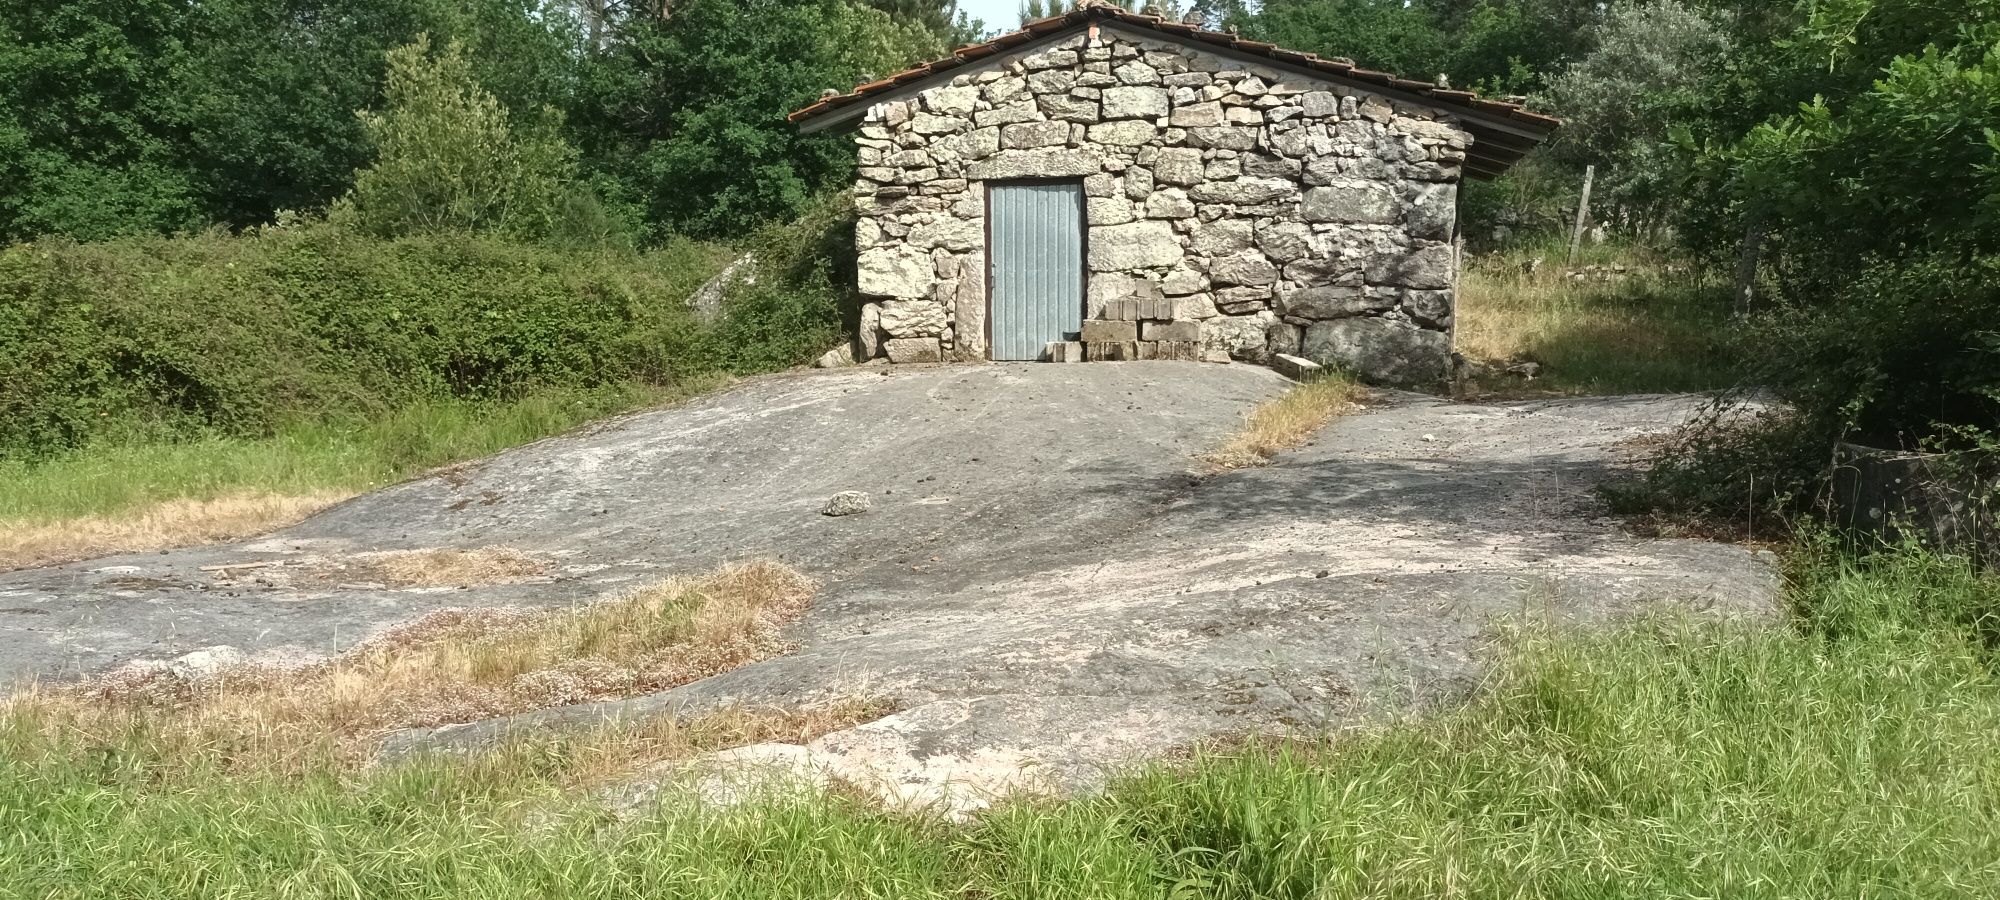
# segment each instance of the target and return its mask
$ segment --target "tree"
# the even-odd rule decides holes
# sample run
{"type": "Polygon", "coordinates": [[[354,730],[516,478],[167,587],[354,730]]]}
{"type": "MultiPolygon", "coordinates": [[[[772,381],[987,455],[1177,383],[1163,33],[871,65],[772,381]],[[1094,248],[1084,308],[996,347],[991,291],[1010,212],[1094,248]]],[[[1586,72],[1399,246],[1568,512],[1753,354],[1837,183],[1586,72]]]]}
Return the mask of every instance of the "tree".
{"type": "Polygon", "coordinates": [[[1678,194],[1675,172],[1682,167],[1672,143],[1676,131],[1709,114],[1711,74],[1721,69],[1733,50],[1718,17],[1675,0],[1655,0],[1649,3],[1621,2],[1611,7],[1603,23],[1592,28],[1593,52],[1552,79],[1534,103],[1565,119],[1546,152],[1557,161],[1578,170],[1589,163],[1598,166],[1600,195],[1639,225],[1661,225],[1678,194]]]}
{"type": "Polygon", "coordinates": [[[851,140],[835,135],[800,135],[784,116],[831,89],[841,90],[946,52],[936,35],[914,24],[896,22],[881,11],[846,0],[679,0],[670,20],[637,19],[624,22],[620,40],[591,78],[580,131],[594,135],[585,151],[595,171],[619,185],[618,196],[645,209],[647,220],[656,228],[705,236],[740,235],[768,220],[795,216],[819,193],[851,182],[854,160],[851,140]]]}
{"type": "Polygon", "coordinates": [[[388,53],[387,109],[359,117],[377,158],[356,175],[353,190],[335,210],[335,219],[383,236],[452,231],[498,231],[535,240],[555,233],[576,178],[576,154],[556,134],[557,112],[546,109],[539,120],[517,125],[501,102],[478,86],[460,44],[453,42],[434,55],[427,36],[388,53]]]}
{"type": "Polygon", "coordinates": [[[1404,3],[1400,0],[1265,0],[1261,11],[1242,26],[1245,34],[1292,49],[1352,59],[1364,66],[1427,78],[1442,72],[1450,59],[1451,41],[1432,9],[1428,5],[1404,3]]]}
{"type": "Polygon", "coordinates": [[[188,169],[170,88],[191,54],[183,38],[190,14],[186,5],[168,0],[41,0],[0,5],[0,239],[17,239],[44,233],[62,233],[90,240],[125,233],[195,228],[205,224],[199,186],[188,169]]]}
{"type": "Polygon", "coordinates": [[[1248,0],[1194,0],[1189,5],[1189,14],[1198,18],[1203,27],[1215,30],[1242,29],[1245,24],[1253,20],[1255,4],[1248,0]]]}
{"type": "Polygon", "coordinates": [[[1795,261],[1798,277],[1821,289],[1840,284],[1867,265],[1869,254],[1953,244],[1996,250],[1987,169],[1997,163],[1988,135],[2000,127],[2000,6],[1987,0],[1818,0],[1800,5],[1797,26],[1731,64],[1743,74],[1729,77],[1709,104],[1721,118],[1701,143],[1688,147],[1699,166],[1687,189],[1707,196],[1715,217],[1695,220],[1689,237],[1733,234],[1754,209],[1766,213],[1795,261]]]}
{"type": "Polygon", "coordinates": [[[217,222],[237,228],[269,222],[278,209],[320,209],[346,191],[371,152],[354,110],[381,105],[386,52],[426,33],[464,42],[476,78],[511,108],[566,104],[577,76],[574,29],[535,0],[120,0],[26,0],[0,6],[0,239],[55,232],[93,239],[119,233],[199,228],[217,222]]]}
{"type": "Polygon", "coordinates": [[[1493,93],[1527,93],[1540,86],[1543,79],[1561,72],[1567,64],[1580,60],[1593,48],[1594,27],[1604,21],[1605,0],[1429,0],[1442,29],[1453,38],[1453,48],[1445,70],[1466,85],[1482,84],[1493,93]]]}
{"type": "Polygon", "coordinates": [[[1427,80],[1446,74],[1455,85],[1503,94],[1523,93],[1539,86],[1543,78],[1583,55],[1589,47],[1589,28],[1602,17],[1601,0],[1266,0],[1254,15],[1240,12],[1240,5],[1211,0],[1245,33],[1291,48],[1353,59],[1364,65],[1427,80]]]}
{"type": "Polygon", "coordinates": [[[1842,435],[1883,446],[1960,442],[2000,447],[2000,345],[1993,325],[2000,317],[2000,135],[2000,8],[1985,0],[1825,0],[1802,5],[1803,22],[1757,61],[1752,87],[1785,94],[1750,98],[1760,108],[1789,105],[1728,142],[1718,140],[1701,148],[1697,183],[1714,202],[1690,211],[1696,227],[1683,230],[1699,245],[1727,253],[1731,238],[1754,220],[1771,236],[1767,275],[1772,322],[1761,332],[1759,384],[1770,386],[1799,413],[1810,448],[1820,452],[1842,435]]]}
{"type": "MultiPolygon", "coordinates": [[[[1063,14],[1073,10],[1079,5],[1078,0],[1025,0],[1021,8],[1020,19],[1022,24],[1035,20],[1063,14]]],[[[1131,12],[1152,14],[1168,18],[1180,17],[1180,0],[1110,0],[1115,4],[1131,12]]]]}
{"type": "Polygon", "coordinates": [[[943,44],[953,48],[975,42],[984,29],[984,23],[971,17],[959,8],[957,0],[866,0],[868,5],[887,14],[896,22],[914,24],[936,35],[943,44]]]}

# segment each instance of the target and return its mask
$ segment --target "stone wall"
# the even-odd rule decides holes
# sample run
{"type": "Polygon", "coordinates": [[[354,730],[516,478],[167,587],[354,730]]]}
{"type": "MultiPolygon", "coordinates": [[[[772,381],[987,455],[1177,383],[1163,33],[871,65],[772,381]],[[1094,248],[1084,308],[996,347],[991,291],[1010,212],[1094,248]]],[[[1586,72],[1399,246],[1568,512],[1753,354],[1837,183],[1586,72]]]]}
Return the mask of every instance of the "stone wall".
{"type": "Polygon", "coordinates": [[[1255,362],[1286,352],[1350,367],[1376,380],[1412,384],[1440,381],[1446,375],[1456,269],[1453,242],[1457,186],[1470,137],[1436,110],[1391,102],[1369,92],[1242,63],[1179,44],[1105,28],[1093,40],[1085,35],[975,66],[912,99],[878,104],[861,129],[857,186],[859,287],[871,300],[863,314],[860,355],[901,362],[985,358],[984,192],[989,179],[1081,178],[1087,194],[1087,319],[1114,319],[1106,303],[1131,298],[1166,311],[1199,341],[1199,351],[1255,362]]]}
{"type": "Polygon", "coordinates": [[[1856,535],[1870,537],[1887,547],[1912,542],[1942,552],[1966,556],[1987,570],[2000,572],[2000,476],[1994,473],[1992,463],[1972,456],[1894,451],[1843,442],[1836,445],[1828,499],[1836,521],[1856,535]]]}

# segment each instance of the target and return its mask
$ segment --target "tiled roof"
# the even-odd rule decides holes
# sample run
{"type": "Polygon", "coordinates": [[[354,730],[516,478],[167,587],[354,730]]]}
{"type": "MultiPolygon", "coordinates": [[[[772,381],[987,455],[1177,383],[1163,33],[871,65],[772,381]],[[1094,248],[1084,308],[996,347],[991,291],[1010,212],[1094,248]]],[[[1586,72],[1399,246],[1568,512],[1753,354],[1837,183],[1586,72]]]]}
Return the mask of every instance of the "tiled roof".
{"type": "Polygon", "coordinates": [[[1441,108],[1463,108],[1514,123],[1531,132],[1544,135],[1561,124],[1559,119],[1526,110],[1521,104],[1481,98],[1475,94],[1359,67],[1351,60],[1322,58],[1314,54],[1294,51],[1154,15],[1134,13],[1111,5],[1094,5],[1027,23],[1022,29],[958,49],[951,57],[916,66],[892,76],[858,86],[847,94],[831,96],[790,114],[787,119],[795,123],[875,97],[1086,22],[1093,17],[1152,31],[1183,42],[1208,44],[1321,73],[1331,78],[1348,80],[1414,95],[1441,108]]]}

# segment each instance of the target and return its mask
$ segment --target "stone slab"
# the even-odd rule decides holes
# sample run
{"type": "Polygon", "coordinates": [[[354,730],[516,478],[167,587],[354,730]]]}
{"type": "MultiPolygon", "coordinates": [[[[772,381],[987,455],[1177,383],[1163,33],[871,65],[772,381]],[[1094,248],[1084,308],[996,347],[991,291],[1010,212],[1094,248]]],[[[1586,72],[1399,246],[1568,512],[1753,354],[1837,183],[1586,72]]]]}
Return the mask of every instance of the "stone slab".
{"type": "Polygon", "coordinates": [[[1108,341],[1086,342],[1086,357],[1089,362],[1131,361],[1139,358],[1135,340],[1126,340],[1122,341],[1108,341]]]}
{"type": "Polygon", "coordinates": [[[1082,322],[1081,338],[1087,345],[1103,342],[1126,342],[1138,340],[1138,323],[1127,320],[1119,320],[1097,319],[1082,322]]]}
{"type": "Polygon", "coordinates": [[[1289,378],[1298,381],[1307,381],[1322,374],[1326,371],[1320,364],[1294,355],[1279,353],[1272,356],[1272,368],[1289,378]]]}
{"type": "Polygon", "coordinates": [[[1084,345],[1078,341],[1061,341],[1048,343],[1046,354],[1049,361],[1059,363],[1080,363],[1085,361],[1084,345]]]}
{"type": "Polygon", "coordinates": [[[884,342],[885,353],[891,362],[899,364],[916,363],[936,363],[942,361],[941,345],[937,338],[893,338],[884,342]]]}

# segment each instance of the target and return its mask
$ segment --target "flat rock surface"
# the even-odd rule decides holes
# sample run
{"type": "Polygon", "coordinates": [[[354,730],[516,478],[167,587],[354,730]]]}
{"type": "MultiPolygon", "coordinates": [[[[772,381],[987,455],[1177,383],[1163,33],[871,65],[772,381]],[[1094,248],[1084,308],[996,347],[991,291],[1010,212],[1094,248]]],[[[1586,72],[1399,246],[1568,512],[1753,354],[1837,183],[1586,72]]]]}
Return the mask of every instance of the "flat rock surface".
{"type": "Polygon", "coordinates": [[[1269,370],[1189,362],[852,370],[763,378],[682,406],[628,416],[359,498],[283,532],[244,544],[123,557],[0,575],[0,678],[68,677],[225,644],[265,658],[333,654],[381,630],[441,607],[570,605],[735,559],[778,558],[820,579],[824,588],[793,634],[800,651],[654,696],[395,736],[390,751],[476,745],[512,728],[667,714],[734,704],[794,706],[863,694],[891,699],[903,712],[784,754],[902,798],[976,805],[984,793],[1037,780],[1067,787],[1095,782],[1104,767],[1226,732],[1328,726],[1372,702],[1408,703],[1461,693],[1478,678],[1480,654],[1502,624],[1528,617],[1602,623],[1669,604],[1719,616],[1773,614],[1777,579],[1769,555],[1711,542],[1635,538],[1606,515],[1591,488],[1619,471],[1626,442],[1670,428],[1695,412],[1699,398],[1620,397],[1483,405],[1388,393],[1267,467],[1201,477],[1192,456],[1221,444],[1255,405],[1287,385],[1269,370]],[[329,577],[327,563],[372,551],[496,546],[544,554],[556,564],[548,577],[471,589],[396,590],[329,577]],[[849,489],[870,494],[868,513],[821,516],[828,497],[849,489]]]}

